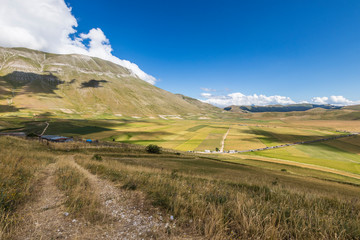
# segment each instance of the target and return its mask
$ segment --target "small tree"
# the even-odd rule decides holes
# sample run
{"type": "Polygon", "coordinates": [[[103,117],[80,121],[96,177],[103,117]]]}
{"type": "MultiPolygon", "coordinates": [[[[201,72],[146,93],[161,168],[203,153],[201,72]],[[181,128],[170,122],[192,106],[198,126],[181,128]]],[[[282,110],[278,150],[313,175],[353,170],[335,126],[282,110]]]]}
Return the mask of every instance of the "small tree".
{"type": "Polygon", "coordinates": [[[217,146],[215,150],[217,151],[215,152],[219,152],[219,148],[217,146]]]}
{"type": "Polygon", "coordinates": [[[95,154],[92,159],[98,161],[102,161],[102,159],[101,155],[97,154],[95,154]]]}
{"type": "Polygon", "coordinates": [[[149,153],[155,153],[157,154],[161,152],[161,148],[159,146],[152,144],[151,144],[146,147],[146,151],[149,153]]]}

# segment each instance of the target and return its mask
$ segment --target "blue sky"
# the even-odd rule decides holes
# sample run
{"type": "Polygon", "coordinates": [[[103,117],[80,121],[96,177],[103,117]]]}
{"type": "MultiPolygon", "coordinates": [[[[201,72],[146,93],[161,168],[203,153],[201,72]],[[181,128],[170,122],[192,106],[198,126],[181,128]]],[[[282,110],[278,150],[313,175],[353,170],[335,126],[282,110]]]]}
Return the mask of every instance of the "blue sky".
{"type": "MultiPolygon", "coordinates": [[[[71,17],[65,16],[70,22],[65,26],[47,27],[53,29],[72,26],[77,23],[75,36],[86,33],[95,28],[88,40],[96,36],[100,39],[109,39],[114,56],[136,63],[143,71],[157,79],[156,86],[175,93],[180,93],[196,98],[203,99],[214,104],[246,103],[263,104],[300,102],[305,101],[321,103],[360,103],[360,1],[356,0],[311,0],[250,0],[246,1],[236,0],[208,1],[202,0],[107,0],[103,1],[85,0],[66,0],[67,6],[71,7],[71,17]]],[[[4,0],[9,5],[17,1],[16,10],[25,4],[20,0],[4,0]]],[[[39,46],[38,49],[58,52],[65,52],[60,49],[39,46]]],[[[38,29],[30,29],[39,36],[38,29]]],[[[43,0],[60,9],[48,0],[43,0]]],[[[87,39],[80,40],[86,45],[87,39]]]]}
{"type": "Polygon", "coordinates": [[[352,100],[360,100],[360,1],[270,1],[266,0],[244,1],[205,1],[201,0],[161,1],[102,1],[68,0],[79,23],[79,31],[84,32],[93,27],[100,27],[110,40],[116,56],[131,60],[140,66],[143,70],[159,79],[157,86],[173,92],[179,92],[199,99],[203,88],[217,89],[217,94],[227,94],[233,92],[240,92],[246,95],[258,94],[287,96],[296,101],[309,100],[313,97],[322,96],[341,95],[352,100]]]}

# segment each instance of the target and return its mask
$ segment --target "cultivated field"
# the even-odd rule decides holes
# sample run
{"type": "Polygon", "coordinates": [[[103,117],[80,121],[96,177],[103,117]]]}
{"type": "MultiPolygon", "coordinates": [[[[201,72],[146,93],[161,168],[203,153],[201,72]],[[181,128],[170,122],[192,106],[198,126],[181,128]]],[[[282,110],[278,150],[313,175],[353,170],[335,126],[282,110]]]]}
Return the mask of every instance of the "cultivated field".
{"type": "MultiPolygon", "coordinates": [[[[142,145],[155,144],[165,148],[181,151],[199,151],[221,149],[221,143],[225,133],[229,130],[224,146],[224,151],[235,150],[242,151],[320,139],[348,134],[343,131],[355,131],[360,130],[360,121],[311,120],[307,121],[279,120],[234,119],[230,120],[183,120],[145,119],[115,118],[103,120],[98,119],[86,120],[57,119],[44,116],[35,118],[6,118],[0,119],[0,126],[3,131],[23,131],[40,134],[46,125],[46,119],[50,124],[45,134],[54,134],[107,141],[138,144],[142,145]]],[[[244,163],[245,159],[253,159],[246,164],[254,164],[254,161],[266,161],[268,165],[271,162],[278,164],[291,165],[295,162],[306,168],[322,167],[320,171],[335,172],[331,170],[338,170],[338,174],[343,175],[342,173],[360,174],[360,135],[317,143],[307,144],[247,153],[237,154],[230,156],[218,156],[222,159],[234,161],[240,163],[244,163]]]]}

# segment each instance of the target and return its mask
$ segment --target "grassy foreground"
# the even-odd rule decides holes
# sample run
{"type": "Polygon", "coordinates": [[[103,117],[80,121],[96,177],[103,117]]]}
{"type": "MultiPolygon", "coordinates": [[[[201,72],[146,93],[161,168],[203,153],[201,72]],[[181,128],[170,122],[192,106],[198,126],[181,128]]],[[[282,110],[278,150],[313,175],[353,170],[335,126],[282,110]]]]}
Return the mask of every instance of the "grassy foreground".
{"type": "Polygon", "coordinates": [[[0,219],[0,239],[11,227],[17,223],[21,216],[16,216],[16,212],[19,207],[20,206],[31,198],[31,194],[36,183],[35,178],[38,172],[48,164],[55,161],[54,154],[45,150],[43,147],[36,143],[14,138],[8,138],[0,137],[0,219]]]}
{"type": "Polygon", "coordinates": [[[179,231],[184,228],[189,229],[195,234],[208,239],[255,239],[360,239],[360,215],[359,186],[326,181],[309,177],[303,177],[280,171],[272,171],[244,165],[227,163],[194,155],[172,152],[164,152],[160,154],[148,154],[142,147],[122,144],[117,147],[96,146],[77,143],[43,145],[37,142],[7,137],[0,137],[1,150],[0,169],[0,235],[11,238],[12,230],[19,226],[19,210],[31,197],[37,174],[49,164],[56,162],[56,180],[58,188],[70,197],[65,204],[69,209],[93,222],[101,218],[94,210],[99,202],[91,197],[92,189],[88,182],[69,162],[75,162],[99,177],[110,180],[116,186],[127,191],[142,191],[152,204],[174,216],[176,227],[168,229],[168,233],[179,231]],[[70,164],[58,163],[59,159],[66,159],[70,164]],[[19,147],[25,151],[18,151],[19,147]]]}

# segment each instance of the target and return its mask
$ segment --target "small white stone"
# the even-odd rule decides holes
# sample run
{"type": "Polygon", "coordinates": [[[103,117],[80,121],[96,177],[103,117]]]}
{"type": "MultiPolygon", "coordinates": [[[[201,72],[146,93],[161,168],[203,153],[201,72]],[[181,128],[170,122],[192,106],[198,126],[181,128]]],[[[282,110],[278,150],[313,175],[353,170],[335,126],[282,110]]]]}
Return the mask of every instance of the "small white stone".
{"type": "Polygon", "coordinates": [[[68,212],[64,212],[64,215],[67,216],[70,214],[68,212]]]}

